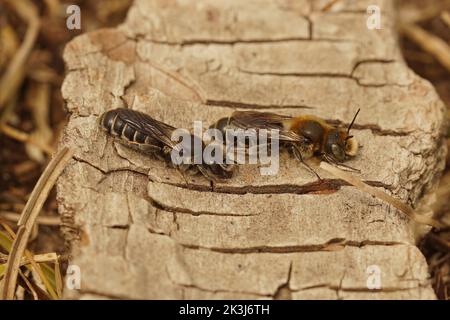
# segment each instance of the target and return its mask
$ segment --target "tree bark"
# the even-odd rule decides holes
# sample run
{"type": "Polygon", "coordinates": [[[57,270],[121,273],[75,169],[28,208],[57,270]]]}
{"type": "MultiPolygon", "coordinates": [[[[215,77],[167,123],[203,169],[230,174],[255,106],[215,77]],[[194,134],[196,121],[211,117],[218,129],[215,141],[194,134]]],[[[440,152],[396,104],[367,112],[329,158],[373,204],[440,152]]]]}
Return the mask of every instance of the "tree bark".
{"type": "Polygon", "coordinates": [[[257,165],[242,166],[231,181],[212,184],[200,176],[192,177],[188,186],[179,174],[164,163],[115,143],[97,127],[97,118],[104,111],[118,107],[127,107],[145,112],[157,119],[178,127],[191,129],[195,120],[203,121],[204,128],[237,109],[271,111],[288,115],[313,114],[337,123],[348,125],[357,109],[362,108],[352,132],[363,146],[349,165],[362,171],[361,178],[414,206],[433,186],[444,164],[445,147],[441,141],[445,109],[431,85],[416,75],[405,65],[397,42],[393,1],[339,1],[328,10],[322,12],[328,1],[238,1],[154,1],[135,0],[124,25],[81,35],[68,44],[63,55],[68,69],[62,90],[71,117],[60,144],[75,150],[75,157],[57,183],[59,207],[64,223],[64,233],[73,250],[70,263],[81,267],[81,290],[66,290],[65,295],[72,298],[213,299],[269,298],[298,299],[436,299],[428,279],[428,265],[415,243],[417,234],[409,219],[392,207],[334,178],[311,163],[324,181],[318,182],[315,176],[287,154],[281,154],[279,174],[272,176],[261,176],[257,165]],[[366,25],[368,4],[380,5],[382,29],[369,30],[366,25]],[[368,283],[378,275],[370,275],[371,270],[380,270],[381,289],[373,290],[368,283]]]}

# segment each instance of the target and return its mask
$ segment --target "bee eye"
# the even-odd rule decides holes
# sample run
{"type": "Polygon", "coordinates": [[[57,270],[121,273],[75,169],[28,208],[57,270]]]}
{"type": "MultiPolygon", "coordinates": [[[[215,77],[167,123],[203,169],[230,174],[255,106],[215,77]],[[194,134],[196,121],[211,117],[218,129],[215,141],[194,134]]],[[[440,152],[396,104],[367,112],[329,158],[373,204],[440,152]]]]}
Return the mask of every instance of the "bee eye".
{"type": "Polygon", "coordinates": [[[343,149],[337,144],[332,144],[331,149],[333,156],[339,161],[344,161],[345,159],[345,153],[343,149]]]}

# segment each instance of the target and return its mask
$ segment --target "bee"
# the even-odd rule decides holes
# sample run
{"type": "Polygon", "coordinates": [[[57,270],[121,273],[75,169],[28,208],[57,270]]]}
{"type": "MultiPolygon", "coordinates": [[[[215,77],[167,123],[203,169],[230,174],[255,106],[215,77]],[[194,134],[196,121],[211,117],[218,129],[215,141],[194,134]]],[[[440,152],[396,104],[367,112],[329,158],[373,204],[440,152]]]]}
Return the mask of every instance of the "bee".
{"type": "Polygon", "coordinates": [[[226,130],[231,129],[253,129],[257,132],[262,129],[277,129],[279,132],[279,142],[280,147],[290,150],[292,154],[320,179],[317,174],[304,160],[314,156],[318,156],[330,163],[354,171],[360,171],[341,163],[350,158],[356,156],[358,149],[358,141],[349,133],[360,110],[358,109],[350,125],[345,129],[331,125],[321,118],[311,115],[304,115],[296,117],[292,117],[268,112],[244,111],[236,111],[230,117],[220,119],[209,128],[218,129],[225,136],[226,130]]]}
{"type": "Polygon", "coordinates": [[[346,129],[333,126],[329,124],[321,118],[309,115],[296,117],[283,123],[284,129],[292,131],[304,137],[306,137],[312,146],[312,154],[308,154],[307,156],[311,156],[317,154],[321,156],[327,161],[334,164],[343,166],[341,163],[350,158],[356,156],[359,148],[358,142],[354,136],[350,135],[350,131],[359,113],[360,109],[358,109],[349,125],[346,129]]]}
{"type": "Polygon", "coordinates": [[[214,181],[232,178],[235,166],[226,164],[212,163],[206,164],[201,161],[197,164],[194,148],[195,144],[201,145],[203,152],[205,145],[202,140],[197,136],[190,134],[191,142],[187,149],[180,150],[178,142],[172,140],[172,134],[177,128],[155,119],[144,113],[126,108],[120,108],[107,111],[99,117],[99,124],[101,129],[121,143],[131,148],[156,157],[170,163],[180,171],[184,177],[183,173],[187,173],[193,175],[200,173],[210,181],[214,181]],[[177,152],[186,153],[190,161],[176,165],[171,160],[171,154],[174,149],[177,152]]]}

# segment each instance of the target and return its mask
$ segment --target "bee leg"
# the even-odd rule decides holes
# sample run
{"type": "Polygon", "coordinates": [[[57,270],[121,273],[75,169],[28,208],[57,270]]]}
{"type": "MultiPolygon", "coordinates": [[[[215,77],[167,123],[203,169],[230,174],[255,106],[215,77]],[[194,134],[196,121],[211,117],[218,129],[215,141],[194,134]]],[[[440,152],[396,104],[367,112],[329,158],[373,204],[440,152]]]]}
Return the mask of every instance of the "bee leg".
{"type": "Polygon", "coordinates": [[[238,169],[238,167],[234,164],[229,165],[227,164],[223,164],[219,166],[223,169],[223,170],[227,172],[231,172],[233,175],[238,169]]]}
{"type": "Polygon", "coordinates": [[[299,149],[294,145],[291,148],[292,151],[296,159],[300,161],[308,170],[315,174],[318,179],[321,180],[322,180],[321,178],[314,169],[307,164],[303,159],[302,155],[299,149]]]}
{"type": "Polygon", "coordinates": [[[326,161],[331,164],[337,167],[338,168],[345,169],[345,171],[355,172],[357,173],[361,173],[361,170],[360,170],[336,161],[333,157],[328,156],[325,154],[322,155],[325,160],[326,161]]]}
{"type": "Polygon", "coordinates": [[[200,165],[197,165],[196,167],[201,174],[208,180],[212,182],[217,182],[217,178],[205,168],[200,165]]]}
{"type": "Polygon", "coordinates": [[[181,176],[185,182],[188,187],[190,183],[189,182],[184,173],[186,171],[183,171],[183,169],[179,167],[176,167],[176,170],[181,176]]]}
{"type": "Polygon", "coordinates": [[[361,170],[344,164],[338,164],[338,166],[340,166],[348,170],[349,171],[357,173],[361,173],[361,170]]]}
{"type": "Polygon", "coordinates": [[[161,148],[158,147],[153,145],[145,144],[138,144],[137,146],[139,150],[143,152],[148,155],[155,156],[155,154],[157,158],[161,160],[162,159],[159,155],[161,152],[161,148]]]}

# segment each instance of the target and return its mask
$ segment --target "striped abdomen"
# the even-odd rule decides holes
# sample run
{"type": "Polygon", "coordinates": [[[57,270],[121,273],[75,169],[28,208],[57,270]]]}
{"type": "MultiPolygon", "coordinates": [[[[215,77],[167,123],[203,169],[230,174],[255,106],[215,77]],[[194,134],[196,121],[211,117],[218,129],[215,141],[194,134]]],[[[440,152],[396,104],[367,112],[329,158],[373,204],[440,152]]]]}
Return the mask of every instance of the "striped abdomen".
{"type": "Polygon", "coordinates": [[[152,132],[144,129],[149,126],[154,127],[160,125],[160,122],[143,113],[128,109],[121,108],[105,112],[100,118],[99,123],[102,129],[117,139],[124,144],[132,148],[149,153],[162,153],[164,145],[159,137],[155,136],[152,132]]]}
{"type": "Polygon", "coordinates": [[[146,139],[150,137],[149,136],[139,131],[128,124],[119,116],[120,110],[112,110],[103,114],[101,118],[101,124],[102,128],[110,134],[119,138],[127,141],[141,144],[146,143],[146,139]]]}

